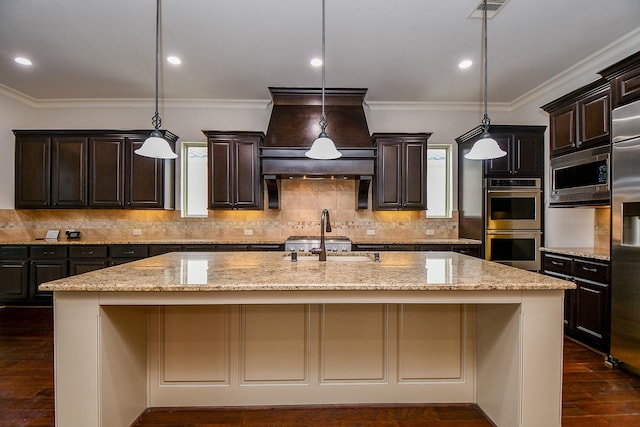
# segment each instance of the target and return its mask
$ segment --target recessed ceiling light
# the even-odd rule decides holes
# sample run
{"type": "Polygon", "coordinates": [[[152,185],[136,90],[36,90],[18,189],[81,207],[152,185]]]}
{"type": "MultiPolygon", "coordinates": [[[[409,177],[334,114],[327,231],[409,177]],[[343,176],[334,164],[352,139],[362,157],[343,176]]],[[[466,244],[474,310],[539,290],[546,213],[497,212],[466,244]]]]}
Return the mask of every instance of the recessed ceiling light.
{"type": "Polygon", "coordinates": [[[172,64],[175,65],[179,65],[181,64],[181,60],[179,57],[173,56],[169,56],[168,58],[167,56],[167,61],[172,64]]]}
{"type": "Polygon", "coordinates": [[[23,57],[17,57],[13,60],[19,64],[26,66],[28,66],[32,65],[32,61],[27,58],[23,57]]]}
{"type": "Polygon", "coordinates": [[[322,64],[322,60],[318,58],[313,58],[310,62],[311,65],[315,67],[320,67],[322,64]]]}
{"type": "Polygon", "coordinates": [[[463,60],[457,66],[461,69],[466,69],[470,67],[473,63],[471,60],[467,59],[463,60]]]}

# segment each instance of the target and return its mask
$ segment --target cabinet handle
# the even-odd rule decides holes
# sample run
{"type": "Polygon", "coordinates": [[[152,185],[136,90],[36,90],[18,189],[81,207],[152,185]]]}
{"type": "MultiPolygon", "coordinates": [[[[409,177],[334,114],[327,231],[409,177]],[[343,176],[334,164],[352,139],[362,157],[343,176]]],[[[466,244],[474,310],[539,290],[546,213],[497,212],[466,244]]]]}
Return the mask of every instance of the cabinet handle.
{"type": "Polygon", "coordinates": [[[551,264],[553,265],[560,266],[564,266],[564,263],[563,262],[559,262],[557,261],[551,260],[551,264]]]}
{"type": "Polygon", "coordinates": [[[593,272],[597,272],[597,268],[590,268],[583,266],[582,265],[582,269],[586,271],[593,272]]]}
{"type": "Polygon", "coordinates": [[[82,254],[85,255],[92,255],[95,253],[92,251],[83,251],[82,254]]]}
{"type": "Polygon", "coordinates": [[[135,251],[134,250],[130,250],[128,251],[124,251],[123,254],[127,255],[131,255],[135,254],[135,251]]]}
{"type": "Polygon", "coordinates": [[[43,251],[43,255],[54,255],[55,253],[56,252],[50,251],[43,251]]]}

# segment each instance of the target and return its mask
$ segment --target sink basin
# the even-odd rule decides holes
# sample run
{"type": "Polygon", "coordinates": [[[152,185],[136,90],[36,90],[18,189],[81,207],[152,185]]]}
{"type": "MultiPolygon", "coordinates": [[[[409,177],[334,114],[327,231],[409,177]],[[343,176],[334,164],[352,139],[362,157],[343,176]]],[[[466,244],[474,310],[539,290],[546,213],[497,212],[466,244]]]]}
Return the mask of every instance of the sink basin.
{"type": "MultiPolygon", "coordinates": [[[[327,262],[374,262],[374,255],[368,255],[356,254],[352,255],[348,254],[332,254],[330,252],[327,256],[327,262]]],[[[313,261],[318,262],[318,255],[314,254],[298,254],[297,258],[298,262],[302,262],[313,261]]],[[[291,254],[284,255],[284,260],[291,261],[291,254]]]]}

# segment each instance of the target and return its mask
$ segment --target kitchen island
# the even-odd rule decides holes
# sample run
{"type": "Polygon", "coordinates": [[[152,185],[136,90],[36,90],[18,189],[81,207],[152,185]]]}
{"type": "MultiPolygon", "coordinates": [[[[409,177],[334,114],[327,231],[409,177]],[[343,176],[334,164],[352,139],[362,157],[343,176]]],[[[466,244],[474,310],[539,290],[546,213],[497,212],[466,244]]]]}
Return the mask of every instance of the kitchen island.
{"type": "Polygon", "coordinates": [[[127,426],[147,407],[367,403],[475,403],[499,426],[560,426],[561,412],[563,291],[574,287],[573,283],[450,252],[382,252],[377,259],[372,253],[330,254],[322,264],[313,256],[299,256],[296,263],[284,252],[222,253],[181,253],[167,254],[42,284],[40,289],[54,291],[56,423],[61,426],[127,426]]]}

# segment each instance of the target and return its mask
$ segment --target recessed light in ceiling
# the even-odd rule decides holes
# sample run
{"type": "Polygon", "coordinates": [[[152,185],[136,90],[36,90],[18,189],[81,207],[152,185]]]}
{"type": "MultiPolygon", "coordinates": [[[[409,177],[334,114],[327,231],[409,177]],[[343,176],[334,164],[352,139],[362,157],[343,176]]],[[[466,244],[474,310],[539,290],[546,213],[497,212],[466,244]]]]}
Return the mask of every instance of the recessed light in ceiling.
{"type": "Polygon", "coordinates": [[[471,60],[467,59],[463,60],[458,64],[459,69],[466,69],[470,67],[473,63],[471,60]]]}
{"type": "Polygon", "coordinates": [[[311,58],[310,64],[315,67],[320,67],[322,64],[322,59],[317,58],[313,58],[312,60],[311,58]]]}
{"type": "Polygon", "coordinates": [[[27,58],[23,57],[17,57],[13,60],[17,63],[21,65],[27,66],[31,66],[32,65],[32,61],[27,58]]]}
{"type": "Polygon", "coordinates": [[[181,60],[179,57],[175,56],[168,56],[167,59],[168,62],[174,65],[180,65],[182,61],[181,60]]]}

